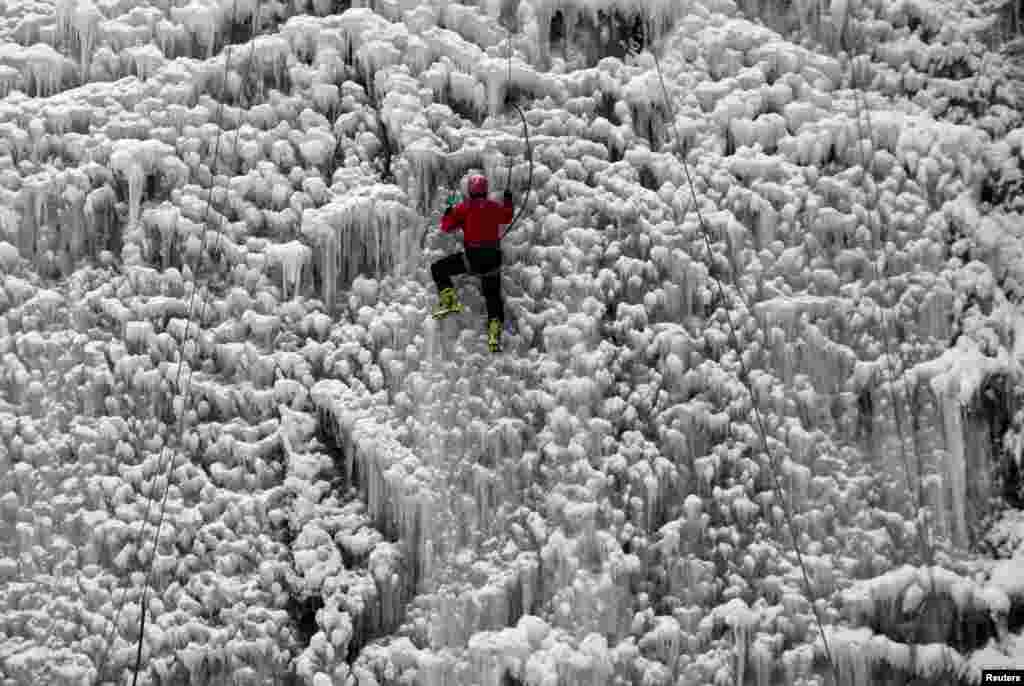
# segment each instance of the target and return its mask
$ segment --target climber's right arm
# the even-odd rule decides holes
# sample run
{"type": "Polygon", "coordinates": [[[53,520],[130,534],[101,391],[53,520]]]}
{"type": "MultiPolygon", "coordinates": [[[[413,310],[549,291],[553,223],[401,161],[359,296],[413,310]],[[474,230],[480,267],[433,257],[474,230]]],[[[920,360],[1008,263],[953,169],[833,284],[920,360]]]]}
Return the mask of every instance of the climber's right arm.
{"type": "Polygon", "coordinates": [[[452,207],[448,208],[442,217],[440,228],[442,232],[449,233],[464,226],[464,223],[467,209],[464,203],[460,203],[452,207]]]}

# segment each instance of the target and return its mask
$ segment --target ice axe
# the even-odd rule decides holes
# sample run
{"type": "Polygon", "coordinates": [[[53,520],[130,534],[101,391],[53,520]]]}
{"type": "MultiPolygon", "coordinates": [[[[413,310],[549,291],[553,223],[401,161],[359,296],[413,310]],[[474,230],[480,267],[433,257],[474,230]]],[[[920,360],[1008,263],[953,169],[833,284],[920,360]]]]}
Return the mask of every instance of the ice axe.
{"type": "MultiPolygon", "coordinates": [[[[426,224],[422,233],[419,245],[421,256],[425,248],[426,240],[431,231],[437,225],[437,218],[432,211],[428,216],[426,224]]],[[[445,209],[442,215],[445,214],[457,205],[461,200],[461,195],[454,191],[449,191],[446,200],[445,209]]]]}

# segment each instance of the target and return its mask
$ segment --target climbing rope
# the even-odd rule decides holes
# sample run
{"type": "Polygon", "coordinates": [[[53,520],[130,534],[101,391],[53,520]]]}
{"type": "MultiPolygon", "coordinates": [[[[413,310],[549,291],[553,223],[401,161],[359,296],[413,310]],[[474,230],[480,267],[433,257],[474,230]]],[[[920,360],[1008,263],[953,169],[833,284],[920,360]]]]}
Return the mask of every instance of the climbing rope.
{"type": "Polygon", "coordinates": [[[516,103],[509,103],[512,108],[517,112],[522,122],[526,153],[529,168],[526,191],[519,210],[504,232],[500,233],[500,239],[504,239],[518,224],[524,213],[527,207],[530,195],[533,190],[534,162],[530,142],[528,122],[522,109],[516,103]]]}
{"type": "MultiPolygon", "coordinates": [[[[521,119],[525,144],[525,151],[529,169],[525,195],[519,209],[503,233],[499,230],[499,242],[505,238],[517,225],[526,211],[530,195],[533,191],[534,166],[532,150],[530,142],[528,121],[522,109],[509,98],[509,88],[511,84],[511,60],[512,56],[511,31],[508,32],[507,65],[506,105],[514,109],[521,119]]],[[[499,273],[504,269],[502,265],[484,272],[478,272],[473,269],[464,251],[463,262],[466,268],[466,276],[488,277],[499,273]]],[[[432,221],[426,227],[421,237],[420,244],[421,254],[425,246],[426,237],[432,228],[432,221]]],[[[505,187],[506,191],[511,185],[512,164],[510,156],[505,187]]]]}
{"type": "MultiPolygon", "coordinates": [[[[768,443],[766,430],[749,377],[734,326],[730,319],[728,327],[731,346],[735,350],[740,368],[740,378],[751,398],[752,410],[763,450],[768,459],[775,495],[783,512],[792,541],[794,551],[799,565],[807,596],[813,610],[815,619],[823,644],[826,658],[832,670],[836,683],[840,683],[840,673],[833,656],[819,608],[816,603],[816,597],[799,543],[799,539],[791,510],[785,499],[774,456],[768,443]]],[[[653,47],[650,51],[653,57],[665,103],[671,117],[679,157],[689,186],[694,209],[697,215],[709,261],[714,257],[709,231],[698,201],[692,177],[682,147],[683,140],[678,131],[675,109],[670,98],[656,51],[653,47]]],[[[721,280],[709,273],[716,286],[718,302],[726,302],[721,280]]],[[[738,296],[746,309],[751,311],[742,291],[734,281],[738,296]]]]}
{"type": "MultiPolygon", "coordinates": [[[[506,78],[506,84],[505,103],[513,109],[522,121],[522,137],[526,144],[526,160],[529,165],[529,175],[526,179],[526,193],[519,208],[512,220],[504,231],[499,230],[498,241],[504,241],[506,236],[515,228],[524,213],[529,202],[529,195],[534,189],[534,154],[529,144],[529,124],[519,105],[509,99],[508,89],[512,82],[512,34],[510,30],[509,35],[508,58],[508,72],[506,78]]],[[[466,273],[475,276],[491,276],[502,271],[503,264],[487,271],[474,271],[464,251],[463,260],[466,265],[466,273]]],[[[505,179],[505,187],[506,191],[512,184],[512,161],[509,157],[508,174],[505,179]]]]}
{"type": "MultiPolygon", "coordinates": [[[[499,231],[499,241],[504,239],[517,225],[526,210],[532,189],[534,172],[534,166],[529,137],[528,123],[524,113],[519,106],[514,103],[507,103],[518,113],[522,121],[524,137],[529,168],[526,193],[519,209],[504,232],[499,231]]],[[[485,272],[476,272],[472,268],[464,251],[463,257],[467,270],[467,274],[474,276],[485,277],[500,273],[504,269],[502,265],[485,272]]],[[[506,185],[508,189],[511,179],[511,161],[508,168],[508,175],[506,185]]]]}
{"type": "MultiPolygon", "coordinates": [[[[880,327],[884,345],[889,379],[888,387],[905,475],[906,487],[914,496],[914,516],[923,562],[930,568],[934,563],[934,543],[931,539],[924,516],[924,500],[921,479],[917,479],[915,488],[905,442],[902,415],[895,387],[897,379],[891,343],[884,311],[879,304],[881,315],[880,327]]],[[[879,199],[876,184],[868,184],[870,171],[866,153],[863,148],[864,134],[862,126],[862,114],[866,125],[869,145],[873,145],[874,140],[866,98],[854,82],[853,59],[851,58],[850,87],[854,97],[858,140],[857,149],[862,170],[862,181],[866,198],[872,198],[867,213],[869,228],[873,212],[877,212],[879,199]],[[864,108],[860,106],[864,97],[864,108]]],[[[884,271],[880,273],[875,260],[869,260],[872,272],[872,280],[877,282],[886,277],[884,271]]],[[[922,472],[922,461],[917,449],[915,434],[911,441],[918,473],[922,472]]],[[[935,574],[931,574],[932,597],[935,590],[935,574]]],[[[897,350],[902,366],[906,368],[901,351],[897,350]]]]}
{"type": "MultiPolygon", "coordinates": [[[[153,550],[141,597],[138,643],[133,673],[132,686],[136,686],[141,669],[148,593],[154,572],[160,533],[166,513],[167,496],[170,490],[170,479],[174,461],[170,451],[170,442],[165,440],[163,453],[158,461],[157,475],[164,474],[166,483],[160,504],[159,516],[153,540],[153,550]],[[165,459],[169,457],[167,467],[163,467],[165,459]]],[[[189,392],[193,371],[191,365],[184,386],[180,385],[185,362],[183,354],[179,359],[175,384],[181,391],[182,401],[178,425],[178,435],[182,437],[190,396],[189,392]]],[[[109,632],[117,629],[119,617],[124,608],[128,587],[122,590],[121,598],[109,629],[104,631],[104,650],[98,663],[96,686],[102,683],[103,672],[110,652],[109,632]]],[[[261,0],[256,0],[250,35],[250,53],[241,82],[247,84],[255,52],[255,39],[259,24],[261,0]]],[[[154,501],[155,484],[147,496],[147,503],[136,543],[136,549],[142,551],[140,546],[154,501]]],[[[199,289],[194,287],[189,298],[188,318],[183,336],[181,351],[184,352],[193,318],[196,295],[199,289]]],[[[211,183],[207,196],[203,225],[208,227],[215,184],[211,183]]],[[[230,70],[231,44],[224,49],[225,63],[223,82],[226,86],[230,70]]],[[[211,172],[215,172],[223,136],[218,134],[211,163],[211,172]]],[[[207,247],[208,231],[204,231],[197,263],[197,271],[207,247]]],[[[205,316],[209,298],[203,297],[199,319],[201,323],[205,316]]],[[[217,119],[223,124],[224,98],[218,104],[217,119]]],[[[219,251],[222,232],[218,224],[214,251],[219,251]]],[[[235,148],[237,148],[241,127],[235,127],[235,148]]],[[[232,19],[237,17],[238,6],[235,0],[232,13],[232,19]]]]}
{"type": "MultiPolygon", "coordinates": [[[[501,240],[515,228],[525,212],[533,186],[534,167],[532,151],[530,143],[528,122],[522,109],[510,99],[510,91],[512,80],[512,73],[511,69],[512,57],[511,30],[508,35],[506,88],[506,101],[517,113],[522,121],[525,150],[529,166],[526,194],[519,210],[504,232],[499,234],[501,240]]],[[[511,184],[511,161],[508,168],[508,176],[506,184],[506,190],[511,184]]]]}

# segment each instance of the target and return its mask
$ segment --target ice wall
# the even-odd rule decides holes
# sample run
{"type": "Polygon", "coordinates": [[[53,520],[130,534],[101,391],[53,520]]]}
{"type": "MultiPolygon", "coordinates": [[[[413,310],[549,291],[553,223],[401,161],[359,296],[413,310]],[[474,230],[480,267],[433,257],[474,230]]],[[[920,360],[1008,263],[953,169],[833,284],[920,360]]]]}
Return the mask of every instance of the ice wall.
{"type": "Polygon", "coordinates": [[[937,399],[946,447],[944,464],[940,464],[939,477],[949,495],[948,507],[937,512],[955,545],[968,546],[977,538],[977,530],[988,510],[988,502],[995,494],[993,490],[995,469],[988,418],[979,414],[979,394],[986,389],[988,379],[1003,376],[1017,379],[1019,368],[1006,349],[1001,349],[996,356],[984,355],[976,342],[962,336],[955,347],[948,350],[938,358],[915,366],[908,372],[908,377],[917,384],[927,384],[937,399]]]}
{"type": "Polygon", "coordinates": [[[378,276],[397,265],[406,264],[417,245],[419,238],[417,231],[418,217],[409,207],[402,192],[395,186],[379,184],[375,186],[361,188],[318,209],[308,209],[303,213],[301,232],[317,249],[323,301],[333,308],[339,285],[347,284],[364,268],[373,269],[378,276]]]}

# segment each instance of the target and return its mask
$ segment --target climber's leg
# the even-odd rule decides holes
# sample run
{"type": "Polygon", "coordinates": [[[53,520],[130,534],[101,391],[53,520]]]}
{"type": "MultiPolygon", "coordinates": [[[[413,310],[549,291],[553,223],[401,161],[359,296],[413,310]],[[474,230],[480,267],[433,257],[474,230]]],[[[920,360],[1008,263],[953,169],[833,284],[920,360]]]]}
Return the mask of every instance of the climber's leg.
{"type": "Polygon", "coordinates": [[[474,272],[481,275],[481,289],[486,303],[488,320],[487,324],[488,340],[488,345],[491,352],[497,352],[501,350],[501,336],[504,319],[504,311],[501,293],[501,276],[502,256],[500,248],[484,248],[476,250],[469,254],[474,267],[474,272]]]}
{"type": "Polygon", "coordinates": [[[431,274],[439,292],[453,288],[452,276],[466,273],[466,268],[463,253],[459,252],[443,258],[435,262],[431,266],[431,274]]]}
{"type": "Polygon", "coordinates": [[[431,269],[432,276],[439,291],[440,298],[439,303],[433,312],[433,316],[438,319],[442,318],[450,314],[462,312],[464,308],[458,301],[452,281],[452,276],[465,273],[466,269],[463,253],[455,253],[432,264],[431,269]]]}
{"type": "Polygon", "coordinates": [[[481,282],[482,291],[485,299],[487,310],[488,319],[496,319],[500,322],[504,323],[504,312],[503,301],[501,291],[501,274],[499,272],[482,277],[481,282]]]}
{"type": "Polygon", "coordinates": [[[503,305],[500,292],[501,286],[501,276],[500,271],[503,261],[500,247],[479,247],[467,249],[466,254],[474,274],[481,275],[481,290],[485,300],[489,319],[497,319],[502,322],[504,321],[503,305]]]}
{"type": "Polygon", "coordinates": [[[488,310],[488,344],[491,352],[498,352],[501,348],[501,337],[504,320],[504,309],[500,290],[501,286],[501,276],[500,272],[482,276],[482,288],[488,310]]]}

